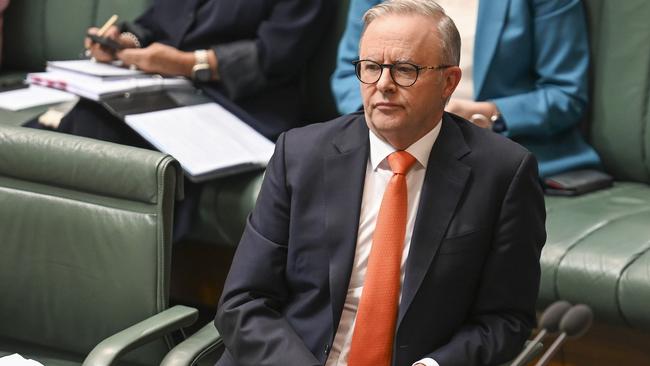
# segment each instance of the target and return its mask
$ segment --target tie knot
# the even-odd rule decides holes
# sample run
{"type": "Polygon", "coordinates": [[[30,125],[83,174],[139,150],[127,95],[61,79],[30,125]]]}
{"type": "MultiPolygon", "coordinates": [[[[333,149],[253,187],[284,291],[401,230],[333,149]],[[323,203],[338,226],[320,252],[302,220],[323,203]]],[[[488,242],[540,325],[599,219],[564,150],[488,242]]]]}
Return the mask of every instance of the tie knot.
{"type": "Polygon", "coordinates": [[[388,162],[391,169],[394,174],[398,174],[405,175],[412,167],[416,160],[411,154],[405,151],[400,150],[392,153],[388,156],[388,162]]]}

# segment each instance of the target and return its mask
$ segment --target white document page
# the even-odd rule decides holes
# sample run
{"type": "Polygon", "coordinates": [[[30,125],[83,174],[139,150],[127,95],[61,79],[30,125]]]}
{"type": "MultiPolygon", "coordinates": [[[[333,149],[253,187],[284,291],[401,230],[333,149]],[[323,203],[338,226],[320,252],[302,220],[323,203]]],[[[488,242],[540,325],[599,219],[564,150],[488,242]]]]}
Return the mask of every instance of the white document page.
{"type": "Polygon", "coordinates": [[[239,166],[266,166],[274,151],[274,144],[237,117],[216,103],[208,103],[199,105],[126,116],[126,123],[158,149],[173,156],[191,177],[195,177],[239,166]]]}
{"type": "Polygon", "coordinates": [[[0,93],[0,108],[12,111],[16,111],[41,105],[46,105],[75,100],[77,97],[73,94],[66,92],[49,88],[31,85],[27,88],[19,89],[0,93]]]}
{"type": "Polygon", "coordinates": [[[0,357],[0,366],[43,366],[43,364],[33,360],[24,358],[18,354],[14,354],[3,357],[0,357]]]}
{"type": "Polygon", "coordinates": [[[145,75],[143,71],[137,70],[132,70],[128,68],[116,66],[117,65],[112,64],[96,62],[89,60],[69,60],[65,61],[47,61],[47,71],[51,71],[55,69],[61,69],[86,74],[101,77],[131,77],[141,75],[145,75]]]}

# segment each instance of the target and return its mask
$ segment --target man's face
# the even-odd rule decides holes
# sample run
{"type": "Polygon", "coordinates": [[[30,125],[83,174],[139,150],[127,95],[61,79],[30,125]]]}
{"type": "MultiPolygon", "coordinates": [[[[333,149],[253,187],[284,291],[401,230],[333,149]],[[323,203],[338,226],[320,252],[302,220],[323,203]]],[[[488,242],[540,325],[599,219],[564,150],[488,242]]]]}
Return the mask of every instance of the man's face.
{"type": "MultiPolygon", "coordinates": [[[[388,68],[384,69],[378,82],[374,84],[361,84],[361,91],[368,127],[377,135],[398,149],[404,149],[430,131],[438,122],[442,116],[446,99],[450,96],[460,79],[460,69],[456,67],[439,70],[420,70],[416,83],[409,87],[398,86],[392,79],[388,68]]],[[[398,15],[393,14],[380,17],[371,22],[360,41],[360,58],[374,61],[381,64],[392,64],[398,62],[407,62],[422,66],[437,66],[442,63],[442,59],[435,21],[420,15],[398,15]]]]}

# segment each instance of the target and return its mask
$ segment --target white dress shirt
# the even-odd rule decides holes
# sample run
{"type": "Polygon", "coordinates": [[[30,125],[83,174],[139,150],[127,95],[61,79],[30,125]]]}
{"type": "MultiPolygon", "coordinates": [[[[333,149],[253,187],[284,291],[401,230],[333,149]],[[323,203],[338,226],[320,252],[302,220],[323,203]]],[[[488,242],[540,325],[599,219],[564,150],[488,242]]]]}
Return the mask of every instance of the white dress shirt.
{"type": "Polygon", "coordinates": [[[473,91],[473,78],[472,74],[473,68],[473,56],[476,32],[478,13],[479,0],[437,0],[438,4],[444,8],[446,14],[453,20],[457,27],[461,38],[461,54],[460,65],[462,72],[461,80],[453,95],[457,99],[474,100],[473,91]]]}
{"type": "MultiPolygon", "coordinates": [[[[373,132],[369,132],[370,151],[366,171],[356,248],[354,261],[348,289],[340,321],[327,362],[325,366],[346,366],[350,348],[358,305],[362,292],[377,217],[384,192],[389,181],[393,174],[386,157],[397,150],[390,145],[376,136],[373,132]]],[[[441,121],[431,131],[406,149],[417,161],[406,176],[408,192],[407,227],[401,263],[401,284],[404,280],[405,264],[407,259],[422,186],[424,179],[429,155],[441,129],[441,121]]],[[[418,361],[428,366],[439,366],[433,359],[428,358],[418,361]]]]}

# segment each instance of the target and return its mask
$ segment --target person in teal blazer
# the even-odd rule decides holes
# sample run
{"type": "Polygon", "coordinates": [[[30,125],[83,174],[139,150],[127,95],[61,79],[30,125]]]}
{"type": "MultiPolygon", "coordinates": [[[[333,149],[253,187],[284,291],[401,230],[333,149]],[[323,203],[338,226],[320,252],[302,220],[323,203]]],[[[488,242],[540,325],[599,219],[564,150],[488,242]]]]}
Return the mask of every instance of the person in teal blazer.
{"type": "MultiPolygon", "coordinates": [[[[520,143],[534,153],[539,162],[540,177],[545,177],[567,171],[585,168],[600,168],[600,161],[596,152],[586,143],[579,130],[578,125],[586,110],[588,99],[589,48],[584,10],[580,0],[480,0],[473,61],[474,101],[469,101],[460,107],[452,102],[447,110],[467,117],[481,109],[481,102],[490,102],[498,108],[500,118],[494,129],[520,143]]],[[[362,108],[359,86],[351,61],[358,59],[358,43],[362,30],[362,17],[366,10],[382,1],[376,0],[351,0],[347,26],[340,43],[336,69],[331,80],[332,88],[340,113],[350,113],[362,108]]]]}

